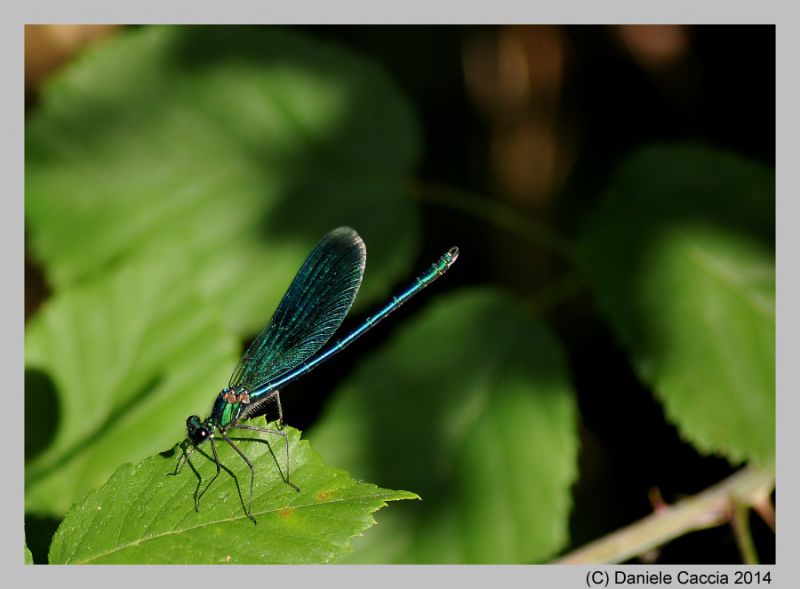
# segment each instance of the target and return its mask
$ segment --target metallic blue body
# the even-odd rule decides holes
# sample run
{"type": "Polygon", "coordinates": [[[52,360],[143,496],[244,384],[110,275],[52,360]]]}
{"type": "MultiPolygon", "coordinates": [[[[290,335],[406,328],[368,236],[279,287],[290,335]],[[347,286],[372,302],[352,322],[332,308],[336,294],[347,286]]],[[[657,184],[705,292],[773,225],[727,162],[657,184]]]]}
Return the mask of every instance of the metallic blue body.
{"type": "Polygon", "coordinates": [[[277,390],[307,373],[317,366],[342,350],[385,318],[404,303],[445,273],[456,260],[459,252],[458,248],[454,247],[440,257],[438,261],[432,265],[428,271],[416,278],[415,282],[397,295],[374,315],[367,318],[363,324],[337,343],[310,360],[270,381],[266,382],[250,391],[250,400],[257,400],[277,390]]]}

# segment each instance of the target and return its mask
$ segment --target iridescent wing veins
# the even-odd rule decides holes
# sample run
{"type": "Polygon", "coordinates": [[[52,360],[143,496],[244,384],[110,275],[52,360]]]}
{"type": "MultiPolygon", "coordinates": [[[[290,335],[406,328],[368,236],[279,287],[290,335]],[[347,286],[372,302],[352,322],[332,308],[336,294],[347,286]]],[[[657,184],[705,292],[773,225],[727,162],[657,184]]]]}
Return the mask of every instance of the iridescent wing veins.
{"type": "Polygon", "coordinates": [[[278,377],[307,360],[325,344],[340,325],[353,303],[362,280],[366,258],[366,249],[363,241],[356,231],[348,227],[340,227],[325,235],[306,259],[281,301],[270,322],[250,345],[231,376],[229,387],[252,390],[278,377]]]}

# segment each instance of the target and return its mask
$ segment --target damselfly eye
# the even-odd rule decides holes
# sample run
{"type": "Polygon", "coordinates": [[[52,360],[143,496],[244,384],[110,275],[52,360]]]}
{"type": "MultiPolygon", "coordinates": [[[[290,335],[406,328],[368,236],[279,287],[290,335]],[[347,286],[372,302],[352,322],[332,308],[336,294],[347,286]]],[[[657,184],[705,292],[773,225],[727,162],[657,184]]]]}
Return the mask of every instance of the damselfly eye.
{"type": "Polygon", "coordinates": [[[203,442],[208,438],[210,433],[207,427],[204,427],[199,417],[193,415],[188,418],[186,423],[187,427],[188,437],[192,443],[195,446],[203,442]]]}
{"type": "Polygon", "coordinates": [[[208,429],[204,427],[199,427],[189,432],[189,437],[193,445],[197,446],[203,442],[208,438],[210,433],[208,429]]]}

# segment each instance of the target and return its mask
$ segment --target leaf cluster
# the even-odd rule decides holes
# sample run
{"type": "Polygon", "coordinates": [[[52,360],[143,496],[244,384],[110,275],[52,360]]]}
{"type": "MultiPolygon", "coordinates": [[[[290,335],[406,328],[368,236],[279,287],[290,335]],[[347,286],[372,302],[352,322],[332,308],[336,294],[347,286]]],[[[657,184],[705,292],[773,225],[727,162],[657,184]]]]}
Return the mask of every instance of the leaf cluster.
{"type": "MultiPolygon", "coordinates": [[[[172,477],[176,451],[158,454],[182,438],[187,414],[205,415],[248,339],[264,324],[315,241],[336,225],[353,225],[368,243],[368,267],[354,312],[364,311],[410,277],[421,238],[420,209],[406,190],[420,155],[420,126],[412,107],[379,67],[350,51],[288,30],[233,27],[147,27],[129,30],[70,64],[46,87],[26,129],[26,225],[29,250],[52,293],[26,324],[26,513],[60,522],[48,554],[52,563],[308,563],[312,562],[479,563],[544,563],[569,546],[570,489],[578,478],[579,412],[566,346],[524,298],[493,284],[447,290],[436,283],[420,311],[392,329],[388,344],[369,350],[339,386],[306,440],[289,427],[294,490],[282,481],[282,440],[241,442],[256,467],[255,524],[244,514],[250,471],[228,446],[219,445],[223,471],[194,510],[194,499],[215,472],[212,457],[195,451],[191,467],[172,477]],[[361,537],[385,501],[417,498],[380,513],[379,525],[361,537]]],[[[683,438],[699,452],[771,467],[775,452],[774,173],[766,167],[706,145],[673,145],[642,148],[620,166],[576,237],[574,268],[629,357],[639,379],[649,388],[683,438]]],[[[479,257],[465,246],[453,273],[479,257]]]]}

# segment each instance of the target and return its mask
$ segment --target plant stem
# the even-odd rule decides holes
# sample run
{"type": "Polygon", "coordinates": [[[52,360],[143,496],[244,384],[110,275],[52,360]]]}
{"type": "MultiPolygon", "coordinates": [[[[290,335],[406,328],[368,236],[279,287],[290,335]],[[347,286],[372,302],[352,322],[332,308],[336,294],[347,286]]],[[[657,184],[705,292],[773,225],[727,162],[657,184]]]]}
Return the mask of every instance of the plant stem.
{"type": "Polygon", "coordinates": [[[421,200],[444,206],[470,216],[483,220],[500,228],[508,230],[537,246],[550,250],[570,261],[574,261],[574,253],[571,243],[565,238],[545,225],[532,221],[519,212],[508,206],[493,200],[480,197],[465,191],[443,185],[428,183],[416,184],[416,193],[421,200]]]}
{"type": "Polygon", "coordinates": [[[580,564],[621,563],[689,532],[720,525],[732,520],[732,505],[737,503],[743,506],[754,505],[768,495],[774,487],[774,472],[747,466],[726,479],[700,493],[671,505],[603,538],[595,541],[556,560],[560,564],[580,564]]]}
{"type": "Polygon", "coordinates": [[[539,292],[534,298],[531,306],[541,314],[545,314],[586,287],[586,280],[584,275],[577,272],[570,272],[539,292]]]}
{"type": "Polygon", "coordinates": [[[753,504],[753,509],[771,529],[773,531],[775,531],[775,511],[770,497],[767,496],[753,504]]]}
{"type": "Polygon", "coordinates": [[[749,506],[737,500],[732,500],[733,514],[731,523],[740,553],[745,564],[758,564],[758,558],[752,537],[749,521],[749,506]]]}

